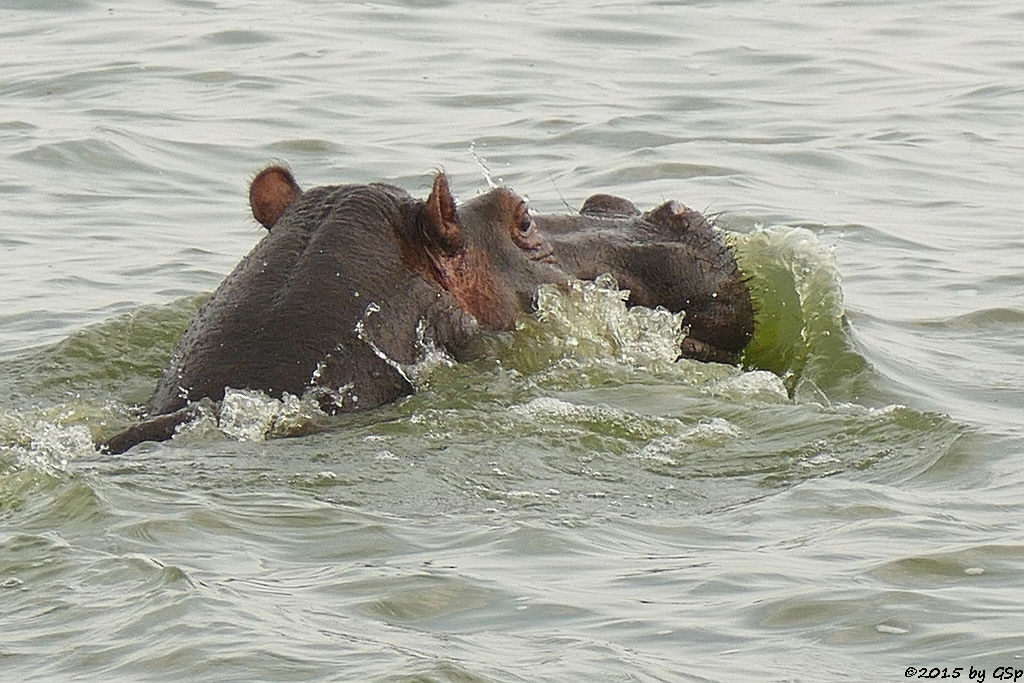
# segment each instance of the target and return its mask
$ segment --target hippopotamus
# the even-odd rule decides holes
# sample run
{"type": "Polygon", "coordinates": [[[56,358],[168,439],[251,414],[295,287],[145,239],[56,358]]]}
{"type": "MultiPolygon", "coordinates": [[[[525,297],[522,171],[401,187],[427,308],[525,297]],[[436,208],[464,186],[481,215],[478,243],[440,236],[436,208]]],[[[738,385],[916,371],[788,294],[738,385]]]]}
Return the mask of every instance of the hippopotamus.
{"type": "Polygon", "coordinates": [[[613,195],[597,194],[588,198],[577,215],[537,215],[535,221],[548,240],[560,267],[574,278],[588,280],[605,273],[613,275],[620,287],[630,291],[627,306],[662,306],[673,312],[685,311],[684,323],[688,332],[681,343],[680,355],[685,358],[736,364],[754,331],[754,313],[746,278],[741,272],[731,249],[704,215],[674,200],[642,213],[631,201],[613,195]]]}
{"type": "Polygon", "coordinates": [[[178,425],[193,417],[198,399],[222,400],[226,388],[258,390],[275,397],[312,393],[328,414],[370,408],[396,400],[414,390],[405,369],[418,360],[425,345],[434,345],[458,357],[484,330],[508,330],[532,304],[538,284],[567,282],[523,199],[507,188],[495,188],[456,207],[445,173],[437,173],[427,200],[416,199],[398,187],[381,183],[317,187],[303,191],[287,168],[273,165],[256,175],[249,186],[252,215],[268,231],[199,310],[179,341],[146,409],[148,418],[98,445],[105,452],[120,453],[143,441],[170,439],[178,425]]]}
{"type": "Polygon", "coordinates": [[[179,425],[195,416],[199,399],[221,400],[226,388],[259,390],[273,397],[312,394],[327,414],[373,408],[413,393],[407,370],[430,344],[460,359],[484,331],[510,330],[518,317],[532,308],[537,286],[611,273],[630,294],[626,303],[686,312],[687,333],[679,355],[704,361],[736,362],[753,331],[753,311],[748,290],[729,247],[701,214],[673,201],[642,213],[629,200],[609,195],[590,196],[578,214],[531,216],[525,201],[508,188],[496,188],[456,207],[445,173],[437,173],[427,200],[416,199],[398,187],[381,183],[317,187],[303,191],[287,168],[275,165],[262,170],[249,185],[252,215],[268,232],[201,307],[178,343],[146,409],[147,418],[98,445],[105,452],[120,453],[143,441],[169,439],[179,425]]]}

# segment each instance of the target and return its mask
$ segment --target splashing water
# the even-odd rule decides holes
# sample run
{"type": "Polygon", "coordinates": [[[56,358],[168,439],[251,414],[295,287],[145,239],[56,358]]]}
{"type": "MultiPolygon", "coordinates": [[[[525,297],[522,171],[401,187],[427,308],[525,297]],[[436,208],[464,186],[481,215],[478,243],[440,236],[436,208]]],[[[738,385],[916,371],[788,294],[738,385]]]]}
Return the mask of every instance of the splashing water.
{"type": "Polygon", "coordinates": [[[398,372],[409,384],[413,383],[406,371],[406,366],[389,357],[366,333],[366,320],[372,315],[379,313],[381,309],[380,305],[375,302],[371,302],[367,306],[362,317],[357,323],[355,329],[358,338],[369,346],[378,357],[398,372]]]}
{"type": "MultiPolygon", "coordinates": [[[[17,436],[11,443],[0,445],[0,463],[13,468],[29,466],[39,471],[54,475],[65,471],[68,461],[84,453],[91,453],[93,449],[91,434],[85,426],[80,424],[63,424],[39,418],[35,422],[16,426],[14,431],[17,436]]],[[[5,429],[5,436],[9,432],[5,429]]]]}
{"type": "Polygon", "coordinates": [[[418,360],[411,364],[402,363],[387,355],[366,333],[365,321],[372,315],[380,312],[381,307],[372,301],[367,307],[362,318],[358,321],[355,330],[359,339],[368,345],[379,358],[392,367],[408,382],[415,387],[422,383],[425,376],[434,368],[443,365],[451,365],[454,361],[444,350],[439,348],[427,338],[427,330],[428,324],[425,318],[420,319],[416,328],[416,338],[415,342],[418,360]]]}
{"type": "Polygon", "coordinates": [[[619,289],[615,278],[605,273],[591,281],[572,281],[566,291],[556,285],[542,285],[538,290],[536,301],[537,310],[533,317],[522,321],[517,326],[517,330],[527,332],[544,346],[547,354],[580,359],[591,358],[608,358],[643,369],[674,363],[679,355],[679,346],[687,331],[683,324],[684,313],[672,313],[663,308],[625,307],[630,291],[619,289]]]}
{"type": "Polygon", "coordinates": [[[227,389],[219,411],[218,428],[225,434],[241,441],[261,441],[272,437],[296,435],[305,432],[314,421],[323,414],[312,395],[301,398],[287,393],[279,400],[258,391],[227,389]]]}
{"type": "Polygon", "coordinates": [[[729,234],[729,240],[735,250],[742,270],[750,279],[750,288],[756,311],[755,335],[744,354],[745,365],[771,370],[785,379],[788,388],[793,391],[803,383],[808,387],[833,385],[837,377],[853,375],[863,367],[863,361],[850,350],[845,333],[845,314],[840,277],[834,251],[822,243],[813,232],[803,228],[773,226],[745,234],[729,234]]]}
{"type": "Polygon", "coordinates": [[[789,395],[779,375],[765,370],[743,371],[735,366],[679,359],[680,345],[688,330],[684,323],[685,313],[673,313],[663,308],[626,307],[629,290],[620,290],[614,278],[606,273],[592,281],[573,281],[566,289],[555,285],[544,285],[538,289],[536,313],[518,322],[515,335],[508,348],[500,354],[505,367],[531,376],[533,381],[553,389],[584,388],[595,384],[627,382],[633,377],[659,377],[674,385],[697,387],[706,395],[741,400],[786,401],[789,395]]]}
{"type": "Polygon", "coordinates": [[[496,184],[490,169],[487,165],[485,159],[476,152],[475,146],[475,142],[470,142],[469,151],[480,168],[486,182],[491,189],[495,189],[499,187],[503,179],[499,178],[496,184]]]}

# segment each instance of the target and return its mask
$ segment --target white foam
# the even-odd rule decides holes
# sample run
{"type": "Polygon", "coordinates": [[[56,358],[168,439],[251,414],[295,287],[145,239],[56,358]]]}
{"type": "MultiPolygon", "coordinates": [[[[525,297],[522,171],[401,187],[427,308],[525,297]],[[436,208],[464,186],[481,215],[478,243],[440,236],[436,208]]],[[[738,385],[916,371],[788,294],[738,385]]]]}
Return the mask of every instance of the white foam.
{"type": "Polygon", "coordinates": [[[240,441],[261,441],[270,437],[292,435],[301,433],[317,415],[322,414],[315,400],[311,397],[299,398],[285,392],[283,399],[276,399],[258,391],[230,389],[225,390],[225,395],[219,410],[218,425],[221,432],[240,441]]]}
{"type": "Polygon", "coordinates": [[[538,289],[534,319],[541,324],[536,326],[543,342],[561,350],[570,357],[606,357],[639,367],[675,362],[678,356],[681,342],[686,333],[683,323],[684,314],[670,312],[662,308],[626,307],[629,291],[620,289],[612,275],[604,274],[591,281],[572,281],[567,289],[554,285],[542,285],[538,289]]]}

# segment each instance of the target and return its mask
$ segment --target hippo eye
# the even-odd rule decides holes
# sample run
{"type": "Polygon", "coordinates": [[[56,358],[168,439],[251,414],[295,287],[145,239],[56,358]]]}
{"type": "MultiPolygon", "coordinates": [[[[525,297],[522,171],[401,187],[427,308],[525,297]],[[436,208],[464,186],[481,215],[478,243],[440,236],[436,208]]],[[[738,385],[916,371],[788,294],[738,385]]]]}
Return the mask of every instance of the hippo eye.
{"type": "Polygon", "coordinates": [[[532,218],[529,213],[526,213],[521,217],[519,225],[519,229],[521,233],[526,234],[530,233],[534,228],[534,222],[532,218]]]}
{"type": "Polygon", "coordinates": [[[525,202],[521,202],[516,210],[515,217],[510,223],[509,228],[512,240],[520,249],[533,253],[545,248],[545,242],[532,217],[525,202]]]}
{"type": "Polygon", "coordinates": [[[527,207],[524,203],[520,208],[520,213],[518,225],[518,229],[521,235],[529,235],[534,230],[535,226],[534,221],[527,207]]]}

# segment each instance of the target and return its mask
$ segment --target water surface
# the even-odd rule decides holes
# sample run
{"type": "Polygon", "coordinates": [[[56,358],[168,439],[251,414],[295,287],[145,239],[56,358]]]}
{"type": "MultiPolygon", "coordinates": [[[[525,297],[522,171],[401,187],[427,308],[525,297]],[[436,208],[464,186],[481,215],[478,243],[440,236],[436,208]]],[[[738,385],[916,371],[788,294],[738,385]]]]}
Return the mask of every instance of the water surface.
{"type": "Polygon", "coordinates": [[[1007,2],[795,2],[375,3],[146,1],[125,6],[78,2],[5,2],[0,37],[0,205],[5,219],[0,317],[0,666],[5,680],[87,679],[496,681],[547,680],[898,680],[909,667],[1024,668],[1024,531],[1022,283],[1024,11],[1007,2]],[[192,313],[262,234],[246,207],[247,182],[261,165],[286,160],[304,186],[384,180],[425,196],[439,167],[464,199],[497,182],[511,185],[542,212],[574,211],[590,193],[612,191],[648,209],[671,197],[717,215],[752,279],[760,312],[746,370],[667,359],[659,321],[628,314],[614,291],[594,288],[544,300],[548,314],[525,320],[486,360],[432,369],[410,399],[372,412],[322,420],[313,435],[274,439],[273,422],[297,408],[239,395],[227,435],[202,420],[170,443],[143,445],[120,457],[98,455],[91,440],[133,420],[192,313]]]}

